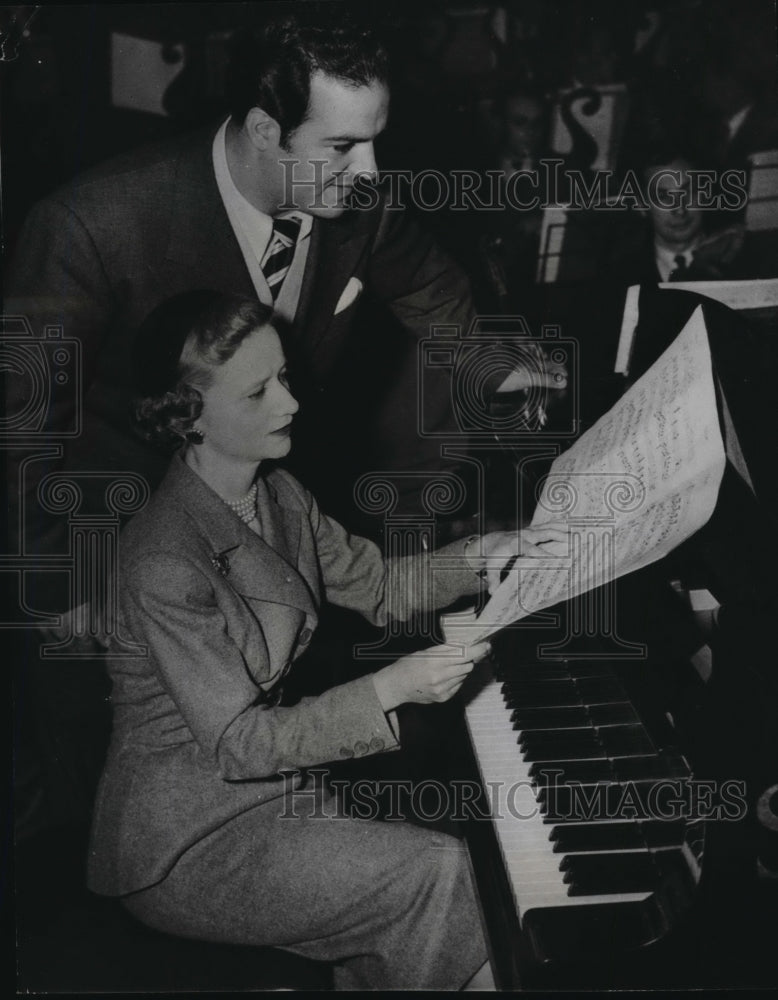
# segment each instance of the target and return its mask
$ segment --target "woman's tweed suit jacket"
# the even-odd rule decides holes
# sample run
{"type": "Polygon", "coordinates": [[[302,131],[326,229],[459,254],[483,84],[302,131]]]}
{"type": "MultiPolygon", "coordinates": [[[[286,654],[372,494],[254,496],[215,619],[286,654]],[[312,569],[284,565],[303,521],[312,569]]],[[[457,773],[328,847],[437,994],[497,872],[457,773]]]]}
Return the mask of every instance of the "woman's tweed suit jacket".
{"type": "MultiPolygon", "coordinates": [[[[282,677],[313,636],[321,599],[359,611],[373,623],[384,623],[389,607],[395,617],[407,617],[419,604],[413,582],[419,563],[413,558],[396,561],[398,584],[388,593],[386,564],[374,543],[352,536],[320,511],[312,497],[286,472],[275,470],[259,481],[258,512],[262,536],[250,530],[178,456],[156,494],[122,534],[118,577],[121,645],[109,659],[115,727],[96,803],[89,863],[89,886],[98,893],[121,896],[162,880],[182,852],[237,815],[277,798],[295,775],[279,776],[279,772],[398,747],[396,735],[381,707],[370,676],[364,676],[288,707],[267,707],[261,695],[282,677]],[[134,656],[127,653],[127,641],[137,644],[134,656]]],[[[439,608],[478,588],[478,580],[461,558],[463,543],[458,541],[440,552],[451,558],[449,570],[435,575],[434,604],[439,608]]]]}

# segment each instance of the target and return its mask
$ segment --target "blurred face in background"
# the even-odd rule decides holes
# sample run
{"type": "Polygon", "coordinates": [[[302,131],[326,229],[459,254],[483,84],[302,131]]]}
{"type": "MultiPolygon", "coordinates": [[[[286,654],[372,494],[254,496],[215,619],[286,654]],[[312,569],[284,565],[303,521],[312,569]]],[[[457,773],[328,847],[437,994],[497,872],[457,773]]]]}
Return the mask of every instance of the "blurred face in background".
{"type": "Polygon", "coordinates": [[[503,111],[503,129],[505,149],[508,154],[515,158],[536,160],[540,157],[545,136],[545,110],[541,101],[533,96],[514,95],[506,99],[503,111]]]}
{"type": "Polygon", "coordinates": [[[660,245],[672,250],[683,251],[695,243],[701,234],[704,220],[703,210],[694,203],[692,183],[689,172],[691,168],[687,161],[677,158],[666,164],[649,168],[644,175],[650,217],[656,240],[660,245]]]}

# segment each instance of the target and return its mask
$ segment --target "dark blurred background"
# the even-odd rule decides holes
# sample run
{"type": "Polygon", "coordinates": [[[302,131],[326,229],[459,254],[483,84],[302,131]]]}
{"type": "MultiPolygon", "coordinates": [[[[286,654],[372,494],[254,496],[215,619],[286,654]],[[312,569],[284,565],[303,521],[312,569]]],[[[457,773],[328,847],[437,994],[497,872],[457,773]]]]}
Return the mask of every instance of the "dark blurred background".
{"type": "MultiPolygon", "coordinates": [[[[379,167],[423,171],[532,169],[543,156],[561,157],[569,166],[619,171],[642,166],[656,147],[677,149],[695,166],[718,170],[734,167],[750,169],[749,156],[778,148],[775,9],[772,0],[639,0],[629,4],[607,0],[510,0],[500,4],[422,0],[415,3],[360,3],[360,12],[385,26],[394,59],[393,99],[389,127],[379,143],[379,167]],[[566,107],[566,97],[586,87],[600,91],[602,107],[588,119],[580,99],[566,107]]],[[[0,13],[6,59],[3,63],[3,226],[7,250],[32,202],[91,165],[118,152],[212,121],[225,113],[225,81],[230,49],[239,33],[286,4],[226,3],[94,4],[3,7],[0,13]]],[[[535,214],[453,210],[450,203],[424,213],[426,223],[466,264],[477,267],[473,244],[500,238],[510,278],[537,280],[538,231],[544,221],[535,214]]],[[[608,278],[608,251],[621,234],[617,228],[597,244],[597,275],[608,278]]],[[[760,175],[776,197],[778,188],[774,173],[760,175]]],[[[432,183],[421,190],[434,202],[437,189],[432,183]]]]}

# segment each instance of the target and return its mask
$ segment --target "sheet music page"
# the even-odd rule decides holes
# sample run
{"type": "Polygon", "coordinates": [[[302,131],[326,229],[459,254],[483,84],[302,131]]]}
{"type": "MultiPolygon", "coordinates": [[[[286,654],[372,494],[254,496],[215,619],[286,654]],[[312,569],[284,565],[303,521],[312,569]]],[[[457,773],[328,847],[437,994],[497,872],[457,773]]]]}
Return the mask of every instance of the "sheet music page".
{"type": "Polygon", "coordinates": [[[617,404],[552,464],[533,518],[533,526],[551,519],[565,519],[571,526],[570,552],[547,559],[520,559],[477,619],[459,641],[474,641],[532,613],[586,591],[660,559],[705,524],[714,510],[726,461],[717,412],[709,346],[702,311],[699,307],[671,346],[617,404]]]}
{"type": "Polygon", "coordinates": [[[627,290],[614,370],[618,374],[628,375],[629,367],[635,331],[639,320],[639,307],[640,285],[633,285],[627,290]]]}
{"type": "Polygon", "coordinates": [[[778,306],[778,278],[769,279],[717,280],[659,283],[658,288],[665,289],[691,291],[712,298],[737,311],[744,311],[778,306]]]}

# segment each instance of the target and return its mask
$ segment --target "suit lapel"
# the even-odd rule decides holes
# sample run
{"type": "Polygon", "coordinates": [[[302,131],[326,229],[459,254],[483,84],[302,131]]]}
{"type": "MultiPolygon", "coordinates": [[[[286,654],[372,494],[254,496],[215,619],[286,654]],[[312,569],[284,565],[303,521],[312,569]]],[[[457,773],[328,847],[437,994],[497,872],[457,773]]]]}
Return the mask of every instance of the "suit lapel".
{"type": "Polygon", "coordinates": [[[305,276],[293,328],[294,336],[308,353],[324,351],[328,345],[325,334],[332,321],[337,303],[366,249],[370,233],[365,226],[360,233],[350,212],[340,219],[328,221],[314,219],[305,276]]]}
{"type": "Polygon", "coordinates": [[[207,550],[205,554],[212,569],[225,579],[234,590],[246,598],[296,607],[308,614],[315,614],[314,601],[307,584],[297,567],[301,530],[301,514],[283,509],[279,504],[274,490],[261,480],[258,505],[262,506],[260,519],[266,534],[262,538],[245,525],[180,457],[175,457],[163,487],[174,493],[194,522],[207,550]]]}
{"type": "MultiPolygon", "coordinates": [[[[171,294],[186,288],[207,287],[255,298],[256,292],[218,190],[212,164],[212,146],[216,128],[202,132],[181,149],[175,163],[175,173],[167,234],[161,234],[161,255],[155,266],[162,286],[171,294]]],[[[351,212],[336,220],[313,220],[306,266],[291,336],[307,355],[326,351],[329,345],[325,335],[332,321],[337,303],[366,249],[371,232],[358,212],[351,212]]]]}

